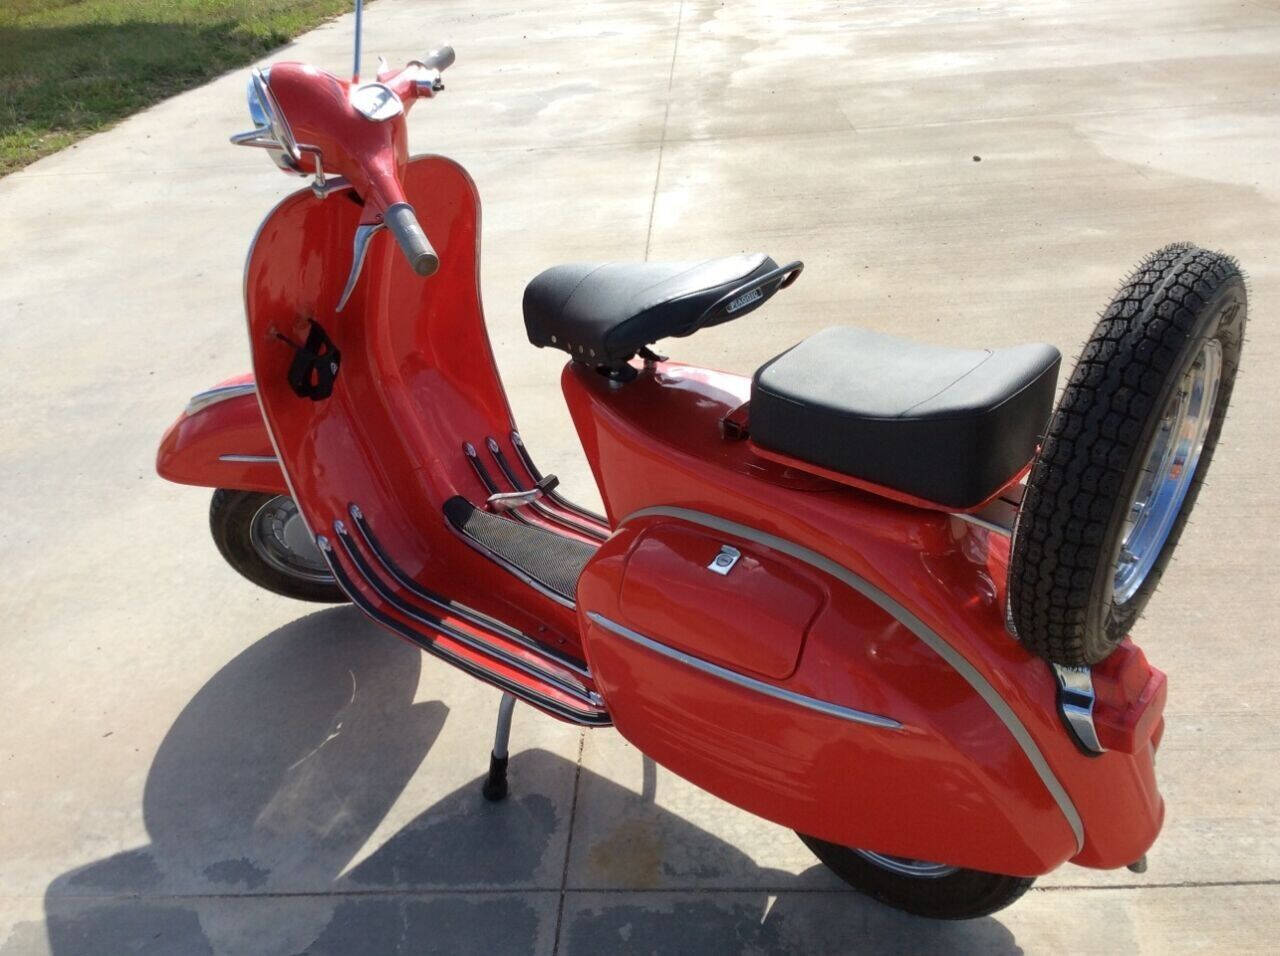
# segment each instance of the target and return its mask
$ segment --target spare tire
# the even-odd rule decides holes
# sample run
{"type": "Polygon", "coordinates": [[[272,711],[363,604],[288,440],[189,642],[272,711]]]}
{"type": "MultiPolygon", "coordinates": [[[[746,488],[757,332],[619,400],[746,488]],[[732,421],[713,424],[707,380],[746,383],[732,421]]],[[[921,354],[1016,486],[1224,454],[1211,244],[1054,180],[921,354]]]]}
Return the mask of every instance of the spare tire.
{"type": "Polygon", "coordinates": [[[1153,253],[1129,276],[1100,319],[1071,376],[1031,470],[1012,539],[1008,588],[1009,629],[1034,653],[1061,665],[1090,665],[1105,659],[1131,628],[1158,583],[1195,502],[1218,440],[1238,367],[1247,315],[1246,289],[1234,259],[1187,244],[1175,244],[1153,253]]]}

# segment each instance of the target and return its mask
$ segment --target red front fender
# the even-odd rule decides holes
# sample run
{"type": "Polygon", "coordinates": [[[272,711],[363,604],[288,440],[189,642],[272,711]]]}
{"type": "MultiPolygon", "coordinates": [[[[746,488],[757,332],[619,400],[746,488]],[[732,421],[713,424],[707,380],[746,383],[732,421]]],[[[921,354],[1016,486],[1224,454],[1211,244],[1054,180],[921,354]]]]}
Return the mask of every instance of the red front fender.
{"type": "Polygon", "coordinates": [[[164,434],[157,454],[156,469],[161,477],[174,482],[201,486],[289,494],[287,486],[261,415],[252,374],[243,373],[193,397],[187,408],[164,434]]]}

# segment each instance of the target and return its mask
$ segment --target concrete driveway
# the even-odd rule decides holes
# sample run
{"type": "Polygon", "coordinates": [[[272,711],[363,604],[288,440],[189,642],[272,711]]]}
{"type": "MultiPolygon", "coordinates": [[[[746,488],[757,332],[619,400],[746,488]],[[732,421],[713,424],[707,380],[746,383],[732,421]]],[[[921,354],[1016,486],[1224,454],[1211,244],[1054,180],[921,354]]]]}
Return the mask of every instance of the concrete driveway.
{"type": "MultiPolygon", "coordinates": [[[[588,504],[595,496],[557,391],[559,355],[527,346],[518,309],[523,282],[556,261],[585,258],[681,258],[756,249],[808,263],[802,282],[753,316],[668,345],[675,357],[744,372],[822,326],[846,323],[964,346],[1048,340],[1073,356],[1122,274],[1148,250],[1180,238],[1234,252],[1252,275],[1252,332],[1225,437],[1194,521],[1136,637],[1170,677],[1168,727],[1158,765],[1169,817],[1145,875],[1063,868],[997,917],[951,926],[912,920],[844,891],[789,832],[740,812],[646,762],[611,730],[588,734],[518,709],[510,801],[491,807],[478,797],[498,695],[395,641],[348,608],[318,609],[256,591],[223,564],[207,535],[207,492],[162,483],[151,470],[156,441],[191,393],[248,365],[240,302],[241,261],[257,222],[295,184],[225,138],[246,125],[243,70],[167,102],[0,182],[0,504],[0,714],[0,953],[849,952],[1273,950],[1280,902],[1277,520],[1280,515],[1277,214],[1280,210],[1280,1],[976,3],[609,2],[572,4],[379,1],[369,8],[366,54],[400,62],[445,38],[459,50],[447,93],[414,113],[413,148],[450,153],[471,168],[485,201],[484,289],[493,341],[523,433],[543,466],[588,504]]],[[[350,17],[319,28],[279,54],[341,71],[349,65],[350,17]]]]}

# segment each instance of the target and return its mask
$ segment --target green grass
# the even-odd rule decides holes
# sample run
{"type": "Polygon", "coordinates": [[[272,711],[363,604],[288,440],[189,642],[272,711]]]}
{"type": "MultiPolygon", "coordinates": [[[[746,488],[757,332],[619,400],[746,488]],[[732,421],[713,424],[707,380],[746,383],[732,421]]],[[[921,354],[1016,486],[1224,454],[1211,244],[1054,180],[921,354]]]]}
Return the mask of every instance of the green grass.
{"type": "Polygon", "coordinates": [[[327,18],[350,9],[350,0],[0,0],[0,177],[93,132],[104,129],[137,110],[257,58],[327,18]]]}

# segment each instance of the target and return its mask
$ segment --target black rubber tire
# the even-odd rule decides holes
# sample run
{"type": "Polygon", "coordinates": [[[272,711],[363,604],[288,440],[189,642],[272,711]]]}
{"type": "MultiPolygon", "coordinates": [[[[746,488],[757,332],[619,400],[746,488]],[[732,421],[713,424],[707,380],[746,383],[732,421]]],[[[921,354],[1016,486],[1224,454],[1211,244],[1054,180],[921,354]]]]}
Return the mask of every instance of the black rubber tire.
{"type": "Polygon", "coordinates": [[[267,563],[258,553],[251,540],[250,531],[253,520],[263,505],[278,496],[264,493],[217,488],[212,496],[209,515],[212,536],[221,554],[231,567],[252,583],[280,595],[306,601],[325,603],[346,603],[348,599],[335,582],[322,582],[290,575],[267,563]]]}
{"type": "Polygon", "coordinates": [[[1071,666],[1091,665],[1105,659],[1131,629],[1160,580],[1192,510],[1217,444],[1237,373],[1247,316],[1247,298],[1242,274],[1232,258],[1187,244],[1174,244],[1151,254],[1127,279],[1101,317],[1076,366],[1049,425],[1043,445],[1031,471],[1013,537],[1009,573],[1009,627],[1029,650],[1054,663],[1071,666]],[[1114,573],[1128,510],[1166,404],[1209,338],[1217,338],[1222,350],[1221,380],[1203,450],[1181,508],[1155,562],[1138,591],[1122,604],[1113,599],[1114,573]]]}
{"type": "Polygon", "coordinates": [[[853,849],[797,833],[806,846],[836,875],[862,893],[892,907],[915,915],[944,920],[970,919],[985,916],[1007,907],[1021,897],[1034,884],[1034,878],[1010,876],[960,868],[945,876],[931,878],[906,876],[884,868],[853,849]]]}

